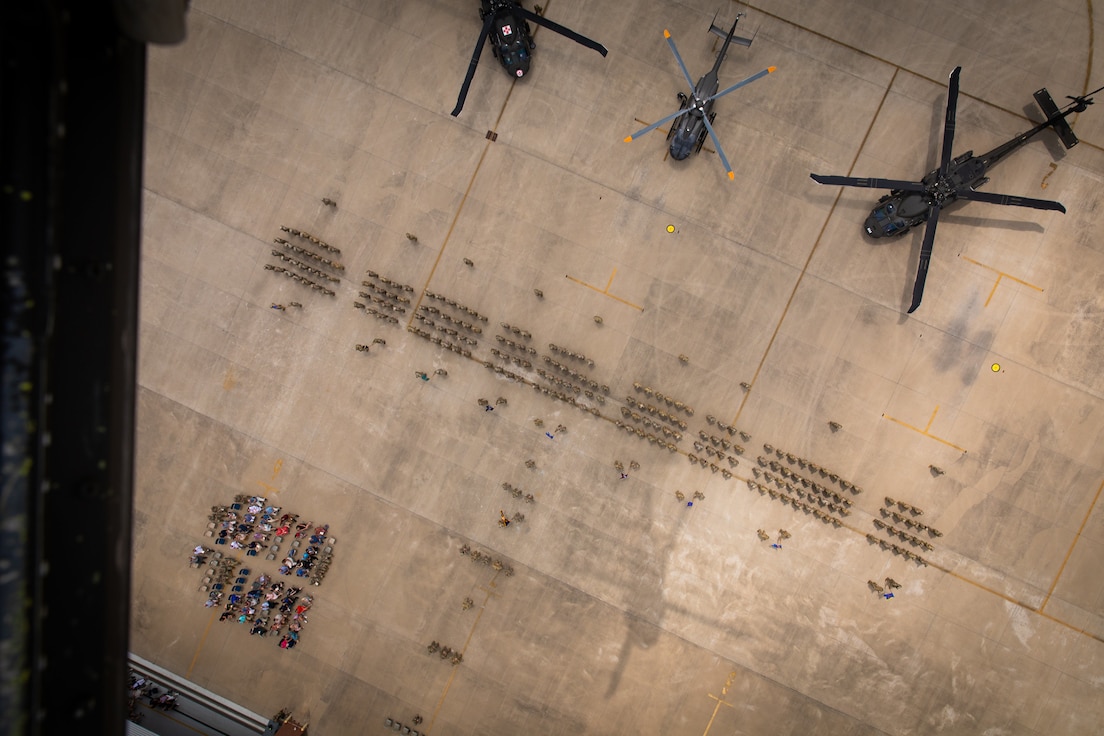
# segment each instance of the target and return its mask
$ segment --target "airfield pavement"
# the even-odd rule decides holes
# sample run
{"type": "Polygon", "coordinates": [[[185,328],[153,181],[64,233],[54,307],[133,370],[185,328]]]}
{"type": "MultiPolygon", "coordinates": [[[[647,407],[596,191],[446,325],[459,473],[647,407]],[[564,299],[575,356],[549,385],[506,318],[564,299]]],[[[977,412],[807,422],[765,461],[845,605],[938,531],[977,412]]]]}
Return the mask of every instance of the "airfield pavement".
{"type": "MultiPolygon", "coordinates": [[[[922,233],[885,243],[864,239],[860,225],[880,192],[815,185],[809,172],[916,179],[936,165],[949,70],[963,65],[954,152],[987,150],[1032,125],[1031,92],[1046,85],[1058,101],[1104,83],[1094,40],[1104,36],[1089,1],[752,3],[549,0],[546,15],[607,45],[606,58],[542,29],[529,78],[512,82],[485,52],[460,118],[449,117],[479,29],[475,0],[194,0],[185,44],[149,49],[141,309],[132,651],[265,716],[288,707],[317,734],[384,734],[387,717],[429,734],[956,734],[1075,736],[1104,732],[1104,370],[1104,108],[1076,116],[1081,145],[1065,153],[1049,131],[996,167],[986,191],[1062,200],[1068,214],[971,203],[949,207],[941,219],[923,305],[906,315],[922,233]],[[187,554],[203,537],[210,507],[252,493],[331,530],[335,553],[297,647],[288,652],[206,607],[187,554]],[[719,6],[719,24],[746,9],[740,31],[757,33],[751,48],[733,47],[720,73],[722,87],[773,64],[778,71],[718,102],[716,128],[736,175],[729,182],[711,145],[687,162],[669,160],[661,130],[626,144],[623,137],[674,110],[685,84],[661,33],[669,28],[692,75],[706,72],[720,43],[705,31],[719,6]],[[271,255],[278,237],[344,265],[342,272],[299,253],[334,282],[271,255]],[[342,251],[339,257],[279,228],[305,230],[342,251]],[[459,665],[426,650],[433,641],[463,654],[459,665]],[[283,275],[276,266],[313,279],[334,296],[283,275]],[[890,600],[867,584],[898,580],[890,600]],[[525,519],[500,528],[499,511],[525,519]]],[[[276,569],[264,555],[245,559],[255,574],[276,569]]]]}

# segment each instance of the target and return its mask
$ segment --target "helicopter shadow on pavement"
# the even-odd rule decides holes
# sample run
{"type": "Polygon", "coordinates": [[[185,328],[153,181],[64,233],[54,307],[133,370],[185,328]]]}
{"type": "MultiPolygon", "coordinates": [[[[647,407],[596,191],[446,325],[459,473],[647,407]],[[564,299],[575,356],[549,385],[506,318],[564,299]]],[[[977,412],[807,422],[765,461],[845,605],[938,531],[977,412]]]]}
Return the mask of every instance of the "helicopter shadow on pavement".
{"type": "MultiPolygon", "coordinates": [[[[956,202],[945,208],[948,213],[940,218],[941,234],[947,245],[954,246],[954,242],[946,231],[950,225],[974,228],[999,228],[1007,231],[1044,233],[1046,229],[1037,222],[972,216],[961,214],[952,214],[954,210],[966,203],[956,202]]],[[[920,252],[924,234],[923,228],[916,228],[906,235],[911,236],[908,246],[910,253],[907,266],[903,272],[901,299],[902,311],[897,324],[905,324],[910,316],[906,311],[912,299],[913,289],[913,279],[919,266],[920,252]]],[[[865,235],[861,236],[865,243],[873,247],[891,247],[904,244],[903,239],[876,239],[865,235]]]]}
{"type": "MultiPolygon", "coordinates": [[[[638,549],[651,552],[634,573],[634,600],[623,613],[625,627],[624,638],[604,696],[609,699],[616,693],[629,662],[630,655],[634,649],[647,649],[657,643],[662,633],[662,624],[667,607],[665,591],[674,549],[686,524],[687,518],[684,514],[676,524],[665,526],[651,522],[650,514],[644,513],[637,517],[643,521],[638,538],[648,540],[648,544],[638,545],[638,549]]],[[[645,496],[639,496],[640,502],[644,502],[645,496]]]]}

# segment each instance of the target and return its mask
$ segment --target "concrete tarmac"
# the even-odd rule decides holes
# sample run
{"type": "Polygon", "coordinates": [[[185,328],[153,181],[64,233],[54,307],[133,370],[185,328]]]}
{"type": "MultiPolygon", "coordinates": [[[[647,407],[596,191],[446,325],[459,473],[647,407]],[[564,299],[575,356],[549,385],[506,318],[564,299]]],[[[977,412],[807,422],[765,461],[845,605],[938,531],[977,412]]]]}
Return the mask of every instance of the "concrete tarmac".
{"type": "MultiPolygon", "coordinates": [[[[462,114],[449,117],[479,31],[478,3],[370,0],[194,0],[185,44],[149,50],[142,277],[132,650],[259,714],[288,708],[317,734],[384,733],[387,717],[426,734],[956,734],[1084,736],[1104,723],[1104,455],[1104,247],[1104,111],[1090,108],[1073,122],[1081,145],[1065,152],[1049,130],[993,169],[986,191],[1063,201],[1068,214],[959,202],[942,212],[923,305],[908,315],[922,232],[885,242],[864,238],[861,225],[881,191],[816,185],[809,173],[917,179],[937,165],[950,69],[963,66],[954,153],[986,151],[1035,124],[1031,92],[1045,85],[1058,101],[1104,83],[1093,41],[1104,33],[1088,2],[982,2],[721,4],[718,25],[742,10],[751,48],[732,47],[720,74],[722,88],[771,65],[776,72],[718,101],[715,128],[736,175],[729,182],[711,141],[685,162],[666,156],[665,127],[626,144],[623,137],[676,110],[686,84],[662,36],[668,28],[694,78],[710,68],[720,41],[706,32],[718,5],[701,1],[545,2],[547,16],[606,45],[606,58],[541,28],[529,76],[513,81],[485,50],[462,114]],[[203,537],[210,508],[254,493],[313,524],[328,524],[335,553],[295,650],[284,650],[203,606],[202,575],[186,559],[203,537]],[[464,655],[458,664],[426,650],[432,641],[464,655]]],[[[276,574],[277,559],[240,556],[250,575],[276,574]]]]}

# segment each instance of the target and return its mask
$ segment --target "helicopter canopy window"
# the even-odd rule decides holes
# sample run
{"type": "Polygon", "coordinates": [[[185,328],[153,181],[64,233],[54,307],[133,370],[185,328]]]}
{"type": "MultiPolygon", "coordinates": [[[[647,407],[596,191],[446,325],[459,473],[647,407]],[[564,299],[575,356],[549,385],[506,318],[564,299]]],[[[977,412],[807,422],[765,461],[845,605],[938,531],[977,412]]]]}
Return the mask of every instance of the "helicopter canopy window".
{"type": "Polygon", "coordinates": [[[523,46],[512,50],[503,52],[502,57],[503,63],[511,67],[519,67],[527,61],[529,55],[527,50],[523,46]]]}

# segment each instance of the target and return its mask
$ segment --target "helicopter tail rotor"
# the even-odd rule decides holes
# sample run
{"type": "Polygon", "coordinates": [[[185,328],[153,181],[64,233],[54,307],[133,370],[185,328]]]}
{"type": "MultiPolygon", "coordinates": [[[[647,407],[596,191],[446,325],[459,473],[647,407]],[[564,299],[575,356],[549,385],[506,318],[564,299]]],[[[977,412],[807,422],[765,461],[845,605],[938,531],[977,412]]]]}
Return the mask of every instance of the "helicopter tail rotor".
{"type": "MultiPolygon", "coordinates": [[[[1051,125],[1067,150],[1078,144],[1079,140],[1072,130],[1066,119],[1059,110],[1049,92],[1046,88],[1042,88],[1033,93],[1034,98],[1038,106],[1048,121],[1052,121],[1051,125]]],[[[1085,104],[1091,104],[1091,100],[1084,100],[1085,104]]]]}
{"type": "Polygon", "coordinates": [[[1067,96],[1067,99],[1072,101],[1071,106],[1074,112],[1084,112],[1089,105],[1093,104],[1092,96],[1104,90],[1104,86],[1084,95],[1078,96],[1067,96]]]}

